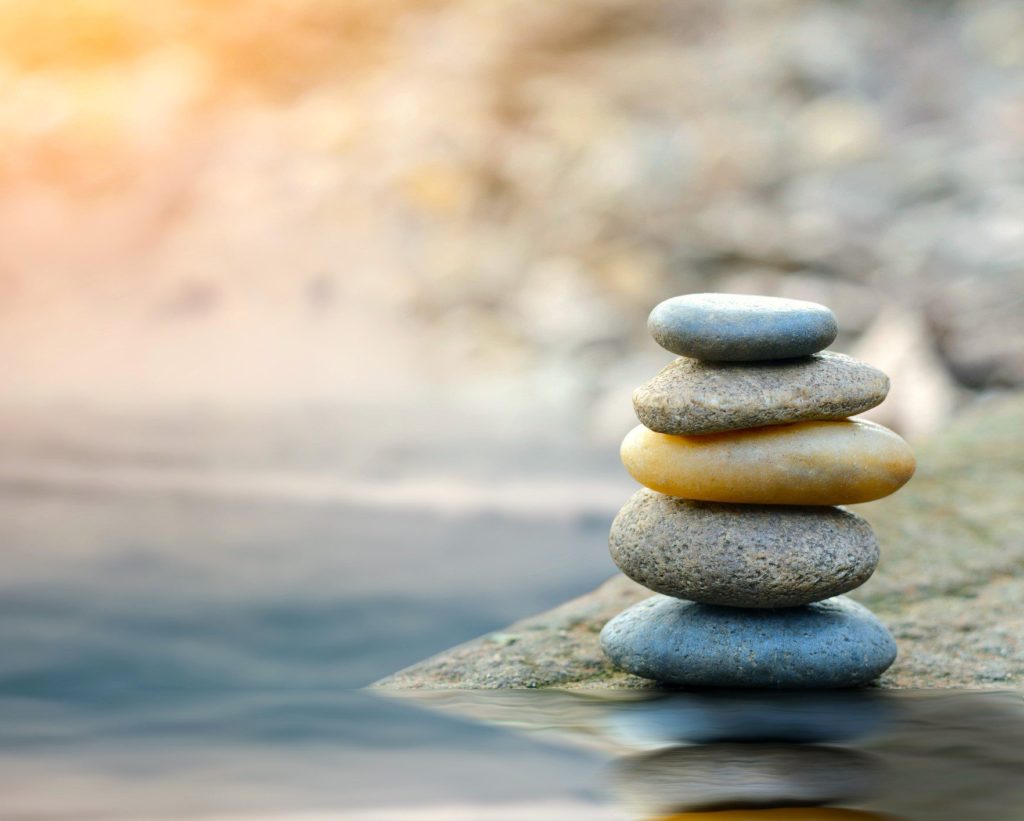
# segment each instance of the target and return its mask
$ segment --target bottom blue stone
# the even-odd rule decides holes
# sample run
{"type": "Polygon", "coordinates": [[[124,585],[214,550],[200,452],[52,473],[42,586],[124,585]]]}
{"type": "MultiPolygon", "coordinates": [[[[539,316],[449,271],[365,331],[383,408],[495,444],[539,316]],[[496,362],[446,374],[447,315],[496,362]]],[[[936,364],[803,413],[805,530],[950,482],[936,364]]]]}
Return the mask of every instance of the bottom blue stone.
{"type": "Polygon", "coordinates": [[[706,605],[656,594],[628,609],[607,623],[601,633],[601,644],[608,658],[622,670],[667,684],[700,687],[785,688],[839,688],[866,685],[888,668],[896,658],[897,648],[891,634],[868,609],[843,596],[795,608],[756,610],[706,605]]]}

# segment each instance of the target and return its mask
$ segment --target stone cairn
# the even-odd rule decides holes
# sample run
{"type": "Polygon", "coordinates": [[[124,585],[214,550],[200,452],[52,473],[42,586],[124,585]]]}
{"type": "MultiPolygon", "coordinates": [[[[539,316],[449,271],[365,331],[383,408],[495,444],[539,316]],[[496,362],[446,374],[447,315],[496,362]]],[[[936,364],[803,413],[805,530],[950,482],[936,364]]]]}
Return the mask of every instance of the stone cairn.
{"type": "Polygon", "coordinates": [[[671,298],[654,308],[647,326],[657,342],[679,357],[633,394],[634,407],[641,423],[626,436],[620,451],[625,467],[642,486],[619,513],[610,532],[610,552],[621,572],[657,593],[613,618],[600,633],[603,650],[617,667],[643,677],[682,686],[809,688],[862,686],[891,666],[897,654],[894,638],[870,611],[842,595],[864,583],[878,565],[879,545],[867,521],[838,505],[866,502],[891,494],[910,479],[916,462],[904,439],[878,424],[847,418],[882,403],[890,386],[885,373],[844,355],[824,351],[839,331],[832,311],[812,302],[755,296],[696,294],[671,298]]]}

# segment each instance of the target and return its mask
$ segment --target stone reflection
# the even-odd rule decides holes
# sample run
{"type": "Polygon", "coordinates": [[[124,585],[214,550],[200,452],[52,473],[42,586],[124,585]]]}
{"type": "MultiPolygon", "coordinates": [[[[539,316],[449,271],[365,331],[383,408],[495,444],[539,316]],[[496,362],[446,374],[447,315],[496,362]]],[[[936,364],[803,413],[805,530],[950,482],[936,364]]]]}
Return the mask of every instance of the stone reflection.
{"type": "Polygon", "coordinates": [[[831,746],[758,742],[750,744],[727,743],[681,746],[620,759],[615,765],[611,779],[614,791],[627,807],[638,814],[665,814],[694,810],[831,805],[864,800],[877,788],[878,768],[871,755],[860,751],[831,746]]]}
{"type": "Polygon", "coordinates": [[[875,813],[850,809],[829,807],[798,807],[790,808],[760,809],[678,813],[655,820],[657,821],[886,821],[886,817],[875,813]]]}
{"type": "Polygon", "coordinates": [[[407,691],[406,695],[443,710],[602,750],[610,754],[607,791],[629,818],[725,821],[785,819],[796,821],[875,819],[1004,821],[1024,817],[1024,698],[1018,693],[872,690],[788,693],[609,691],[576,692],[542,691],[407,691]]]}
{"type": "Polygon", "coordinates": [[[622,806],[637,816],[667,815],[699,811],[786,809],[867,802],[880,788],[882,767],[876,755],[848,744],[883,728],[895,712],[885,700],[855,692],[793,693],[708,693],[670,695],[632,704],[611,715],[609,725],[618,739],[632,747],[656,747],[653,751],[618,758],[611,767],[610,784],[622,806]]]}
{"type": "Polygon", "coordinates": [[[778,741],[809,744],[814,743],[848,741],[879,730],[893,717],[895,705],[890,700],[868,691],[803,691],[797,692],[706,691],[658,695],[620,705],[619,709],[609,712],[605,724],[608,734],[630,747],[649,748],[675,743],[708,743],[726,741],[778,741]]]}
{"type": "Polygon", "coordinates": [[[610,787],[618,802],[635,817],[701,818],[705,812],[730,810],[734,818],[850,818],[863,817],[1007,819],[1019,817],[1024,805],[1024,701],[1016,694],[974,693],[852,693],[777,694],[672,694],[621,706],[605,719],[617,740],[627,746],[654,751],[620,756],[611,766],[610,787]]]}

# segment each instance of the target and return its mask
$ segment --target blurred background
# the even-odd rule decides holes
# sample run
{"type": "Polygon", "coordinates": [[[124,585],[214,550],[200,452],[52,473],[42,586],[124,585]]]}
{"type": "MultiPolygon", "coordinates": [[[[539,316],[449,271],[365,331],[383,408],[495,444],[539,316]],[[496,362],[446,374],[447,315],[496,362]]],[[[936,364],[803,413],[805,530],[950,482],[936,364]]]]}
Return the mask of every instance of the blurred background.
{"type": "MultiPolygon", "coordinates": [[[[813,299],[834,308],[843,332],[834,347],[887,370],[894,390],[873,416],[918,443],[936,434],[959,408],[1024,383],[1024,5],[1012,1],[932,2],[566,0],[552,5],[519,0],[0,0],[0,515],[3,627],[0,691],[20,707],[1,759],[19,762],[0,783],[21,816],[67,811],[24,772],[27,742],[42,756],[33,774],[81,784],[98,816],[176,801],[174,788],[128,800],[121,765],[82,772],[82,756],[51,757],[73,738],[101,748],[169,709],[165,728],[186,726],[212,693],[322,691],[361,686],[419,658],[585,591],[614,571],[605,549],[606,526],[633,486],[617,464],[617,441],[634,423],[629,393],[671,359],[647,337],[644,321],[654,303],[678,293],[719,290],[813,299]]],[[[361,703],[325,724],[323,712],[286,710],[290,738],[358,738],[351,761],[372,761],[369,746],[410,746],[408,717],[391,720],[361,703]]],[[[285,732],[262,706],[217,739],[285,732]]],[[[338,786],[328,777],[295,793],[333,807],[338,786]]],[[[377,801],[365,775],[346,758],[363,805],[377,801]]],[[[208,807],[236,808],[246,791],[225,789],[208,807]]],[[[407,800],[425,801],[422,784],[409,786],[407,800]]]]}

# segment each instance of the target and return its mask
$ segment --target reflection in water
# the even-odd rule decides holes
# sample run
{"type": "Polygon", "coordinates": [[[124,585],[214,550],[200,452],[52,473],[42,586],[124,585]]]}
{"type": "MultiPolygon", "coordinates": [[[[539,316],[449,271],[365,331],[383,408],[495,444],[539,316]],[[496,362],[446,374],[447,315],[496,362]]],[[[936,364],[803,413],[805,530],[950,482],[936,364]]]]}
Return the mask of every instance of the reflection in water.
{"type": "Polygon", "coordinates": [[[628,807],[639,813],[657,814],[696,810],[840,804],[867,799],[877,787],[877,773],[872,756],[856,750],[818,745],[770,743],[717,743],[702,745],[680,746],[620,759],[612,771],[612,787],[628,807]]]}
{"type": "Polygon", "coordinates": [[[881,727],[893,714],[893,702],[869,691],[842,691],[800,692],[704,691],[650,699],[627,705],[610,715],[607,725],[608,731],[628,744],[656,747],[677,742],[708,743],[719,741],[782,741],[798,743],[837,742],[861,737],[881,727]]]}
{"type": "Polygon", "coordinates": [[[623,805],[636,814],[663,814],[694,810],[815,807],[866,801],[879,790],[881,769],[877,755],[849,746],[836,746],[882,730],[895,713],[892,703],[875,695],[855,691],[811,693],[706,692],[665,696],[627,706],[609,722],[623,741],[641,746],[678,745],[620,758],[612,768],[611,784],[623,805]]]}
{"type": "Polygon", "coordinates": [[[605,750],[614,757],[609,770],[609,788],[617,803],[634,818],[735,820],[739,819],[857,819],[880,818],[990,821],[1024,818],[1024,699],[1016,693],[875,691],[827,693],[609,692],[589,695],[565,692],[421,692],[397,693],[442,710],[605,750]]]}
{"type": "Polygon", "coordinates": [[[796,808],[779,808],[752,810],[680,813],[662,818],[657,821],[885,821],[885,817],[874,813],[842,808],[824,807],[798,807],[796,808]]]}
{"type": "Polygon", "coordinates": [[[525,817],[619,821],[598,791],[604,758],[563,747],[547,748],[493,727],[454,721],[357,692],[295,690],[202,692],[148,691],[113,695],[75,704],[42,698],[0,697],[0,819],[26,821],[339,821],[517,821],[525,817]]]}

